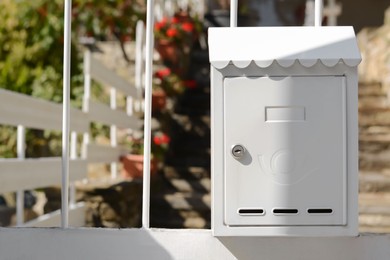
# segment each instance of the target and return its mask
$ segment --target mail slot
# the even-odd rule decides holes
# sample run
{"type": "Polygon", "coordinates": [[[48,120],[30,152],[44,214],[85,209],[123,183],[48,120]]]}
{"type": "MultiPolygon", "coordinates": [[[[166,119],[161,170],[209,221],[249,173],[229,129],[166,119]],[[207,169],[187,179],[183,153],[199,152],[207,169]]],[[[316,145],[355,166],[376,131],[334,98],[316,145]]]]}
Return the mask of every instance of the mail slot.
{"type": "Polygon", "coordinates": [[[212,81],[212,191],[213,195],[212,212],[212,228],[215,236],[355,236],[358,232],[358,209],[357,202],[358,186],[357,72],[360,56],[353,29],[349,27],[275,27],[271,28],[209,28],[209,43],[212,81]]]}

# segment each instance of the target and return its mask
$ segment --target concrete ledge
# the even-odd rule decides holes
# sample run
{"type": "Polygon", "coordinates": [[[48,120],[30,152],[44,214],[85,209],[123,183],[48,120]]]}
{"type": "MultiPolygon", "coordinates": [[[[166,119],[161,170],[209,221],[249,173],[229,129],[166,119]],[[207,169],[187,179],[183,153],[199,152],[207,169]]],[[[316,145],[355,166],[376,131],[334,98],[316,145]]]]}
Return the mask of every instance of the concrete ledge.
{"type": "Polygon", "coordinates": [[[295,259],[299,260],[312,259],[320,260],[324,259],[341,260],[389,259],[390,253],[390,235],[363,234],[359,237],[329,238],[273,238],[251,237],[232,237],[216,238],[212,236],[210,230],[178,230],[156,229],[149,230],[139,229],[66,229],[16,228],[12,229],[0,228],[0,259],[148,259],[254,259],[295,259]]]}

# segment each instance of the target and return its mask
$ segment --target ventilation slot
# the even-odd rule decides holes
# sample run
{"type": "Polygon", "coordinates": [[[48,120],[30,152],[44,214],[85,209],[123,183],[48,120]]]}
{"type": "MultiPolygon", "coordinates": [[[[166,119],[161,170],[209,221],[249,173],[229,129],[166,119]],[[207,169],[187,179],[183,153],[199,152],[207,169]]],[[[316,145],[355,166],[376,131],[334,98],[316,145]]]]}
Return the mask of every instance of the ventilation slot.
{"type": "Polygon", "coordinates": [[[264,215],[265,211],[262,209],[239,209],[238,212],[241,215],[264,215]]]}
{"type": "Polygon", "coordinates": [[[275,215],[289,215],[298,214],[298,210],[296,209],[274,209],[273,212],[275,215]]]}
{"type": "Polygon", "coordinates": [[[308,209],[308,213],[311,214],[329,214],[333,213],[333,210],[328,208],[329,209],[323,208],[320,208],[316,209],[308,209]]]}

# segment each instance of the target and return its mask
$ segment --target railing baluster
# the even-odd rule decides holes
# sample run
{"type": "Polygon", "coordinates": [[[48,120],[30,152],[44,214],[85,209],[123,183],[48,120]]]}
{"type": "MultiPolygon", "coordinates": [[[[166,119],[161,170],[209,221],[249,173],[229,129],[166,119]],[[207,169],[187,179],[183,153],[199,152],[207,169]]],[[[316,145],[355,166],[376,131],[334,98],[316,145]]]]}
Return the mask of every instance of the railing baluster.
{"type": "Polygon", "coordinates": [[[135,108],[137,112],[142,111],[143,88],[142,85],[143,69],[142,71],[143,63],[143,55],[144,33],[144,22],[141,20],[137,22],[136,31],[136,41],[135,62],[135,86],[137,90],[137,95],[135,98],[134,102],[135,108]]]}
{"type": "Polygon", "coordinates": [[[230,5],[230,27],[237,27],[238,7],[238,0],[231,0],[230,5]]]}
{"type": "MultiPolygon", "coordinates": [[[[24,223],[24,191],[22,190],[18,190],[16,194],[16,223],[18,227],[24,223]]],[[[17,155],[18,159],[22,160],[25,159],[25,127],[21,125],[18,125],[17,130],[17,155]]]]}
{"type": "Polygon", "coordinates": [[[62,228],[68,228],[69,222],[69,153],[70,112],[70,77],[71,55],[71,8],[72,0],[65,0],[64,5],[64,36],[63,79],[63,101],[62,136],[62,177],[61,220],[61,224],[62,228]]]}
{"type": "MultiPolygon", "coordinates": [[[[111,125],[110,128],[110,141],[111,147],[116,147],[117,145],[117,126],[115,125],[111,125]]],[[[114,110],[117,108],[117,103],[116,99],[117,97],[116,93],[116,89],[113,87],[111,87],[110,92],[110,108],[114,110]]],[[[118,169],[117,164],[116,162],[112,162],[110,165],[111,174],[111,178],[116,178],[118,174],[118,169]]]]}
{"type": "MultiPolygon", "coordinates": [[[[77,132],[73,131],[71,133],[70,152],[70,159],[72,160],[77,159],[77,132]]],[[[69,197],[70,205],[73,206],[76,204],[76,188],[74,183],[72,183],[70,184],[69,193],[69,197]]]]}
{"type": "Polygon", "coordinates": [[[150,209],[150,169],[151,135],[151,115],[152,83],[153,47],[154,37],[153,29],[154,27],[154,0],[147,0],[147,12],[146,35],[146,42],[145,75],[145,114],[144,118],[145,122],[144,131],[144,143],[143,186],[143,193],[142,216],[142,224],[143,228],[150,228],[150,215],[149,217],[150,209]]]}
{"type": "MultiPolygon", "coordinates": [[[[83,69],[84,77],[84,88],[83,105],[82,109],[84,113],[88,113],[89,109],[89,105],[91,93],[91,54],[90,50],[87,49],[84,53],[84,57],[83,61],[84,65],[83,69]]],[[[87,159],[87,147],[90,141],[89,134],[88,132],[83,134],[82,154],[81,155],[83,159],[87,159]]]]}
{"type": "Polygon", "coordinates": [[[323,1],[321,0],[315,0],[315,26],[317,27],[322,25],[322,21],[323,15],[322,16],[323,6],[323,1]]]}

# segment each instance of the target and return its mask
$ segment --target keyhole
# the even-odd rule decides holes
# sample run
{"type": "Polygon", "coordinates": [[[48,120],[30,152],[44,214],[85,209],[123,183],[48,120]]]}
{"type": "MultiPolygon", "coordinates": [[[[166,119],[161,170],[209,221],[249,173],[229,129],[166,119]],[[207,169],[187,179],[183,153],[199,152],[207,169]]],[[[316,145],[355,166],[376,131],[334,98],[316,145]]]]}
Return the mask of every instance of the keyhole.
{"type": "Polygon", "coordinates": [[[234,145],[232,149],[232,154],[234,158],[238,159],[242,158],[245,152],[245,150],[244,146],[240,145],[234,145]]]}

